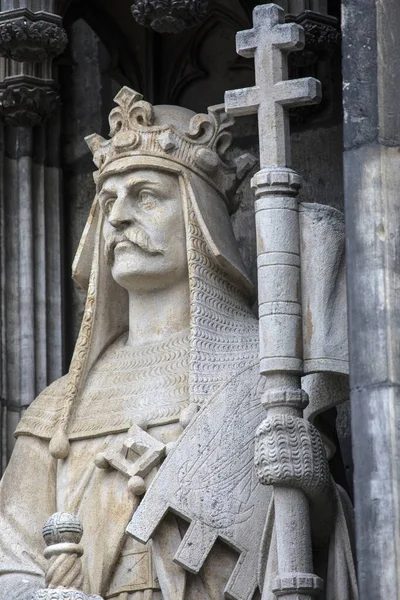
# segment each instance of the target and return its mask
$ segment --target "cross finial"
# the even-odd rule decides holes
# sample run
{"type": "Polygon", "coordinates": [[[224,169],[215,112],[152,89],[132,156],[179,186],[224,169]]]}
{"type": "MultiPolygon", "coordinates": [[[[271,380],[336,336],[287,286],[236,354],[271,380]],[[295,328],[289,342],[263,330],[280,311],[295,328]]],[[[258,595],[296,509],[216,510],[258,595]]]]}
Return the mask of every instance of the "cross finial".
{"type": "Polygon", "coordinates": [[[237,53],[246,57],[254,57],[256,85],[250,88],[227,91],[225,95],[226,113],[239,116],[258,113],[260,142],[260,160],[261,168],[272,165],[281,166],[290,166],[290,156],[289,127],[287,108],[317,102],[321,99],[321,89],[319,81],[311,77],[292,80],[288,80],[288,52],[304,48],[304,29],[296,23],[284,23],[284,10],[275,4],[264,4],[256,7],[253,12],[253,29],[239,32],[236,37],[237,53]]]}

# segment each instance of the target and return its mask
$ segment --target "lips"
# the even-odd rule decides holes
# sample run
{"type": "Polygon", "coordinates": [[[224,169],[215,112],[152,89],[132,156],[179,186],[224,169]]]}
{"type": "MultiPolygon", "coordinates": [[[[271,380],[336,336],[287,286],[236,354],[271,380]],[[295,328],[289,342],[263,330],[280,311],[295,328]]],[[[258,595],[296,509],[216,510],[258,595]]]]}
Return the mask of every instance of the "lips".
{"type": "Polygon", "coordinates": [[[129,251],[141,254],[152,254],[145,248],[141,247],[141,245],[125,240],[124,241],[118,242],[114,247],[113,253],[117,253],[127,251],[129,251]]]}
{"type": "Polygon", "coordinates": [[[120,242],[119,242],[115,245],[114,249],[128,249],[134,246],[138,247],[137,245],[132,242],[125,240],[120,242]]]}

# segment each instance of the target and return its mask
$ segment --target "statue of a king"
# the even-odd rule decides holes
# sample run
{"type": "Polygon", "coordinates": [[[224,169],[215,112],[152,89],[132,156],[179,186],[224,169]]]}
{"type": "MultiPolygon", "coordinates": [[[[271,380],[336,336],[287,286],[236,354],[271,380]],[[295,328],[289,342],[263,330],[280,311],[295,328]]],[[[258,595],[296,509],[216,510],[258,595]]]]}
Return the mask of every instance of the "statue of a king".
{"type": "MultiPolygon", "coordinates": [[[[210,108],[207,115],[196,115],[183,107],[153,106],[126,87],[115,98],[117,106],[110,114],[110,140],[94,135],[87,138],[96,166],[96,196],[73,267],[73,277],[87,292],[85,311],[69,373],[48,387],[26,411],[17,429],[15,448],[0,487],[0,600],[30,600],[34,591],[44,586],[45,559],[41,527],[56,510],[77,514],[83,525],[83,590],[118,600],[201,600],[273,598],[270,584],[277,570],[272,488],[260,484],[254,471],[254,434],[264,415],[259,398],[263,388],[258,366],[258,322],[251,308],[255,291],[242,263],[228,215],[233,211],[238,168],[224,157],[231,138],[227,130],[232,121],[219,106],[210,108]],[[147,545],[124,532],[134,513],[152,489],[175,490],[171,511],[160,505],[163,520],[147,545]],[[190,508],[208,514],[211,534],[199,573],[186,570],[175,556],[190,525],[185,517],[190,508]],[[129,466],[148,456],[140,453],[140,442],[126,443],[128,436],[155,440],[153,459],[133,476],[129,466]]],[[[325,265],[316,278],[313,295],[320,298],[320,315],[330,313],[329,327],[312,319],[325,352],[313,353],[324,373],[343,372],[343,346],[339,314],[341,277],[341,219],[333,209],[303,205],[302,214],[310,228],[304,242],[325,265]],[[329,257],[320,249],[329,237],[329,257]],[[318,231],[316,248],[309,231],[318,231]]],[[[345,496],[330,479],[324,494],[310,496],[310,504],[316,571],[326,580],[324,599],[356,600],[356,592],[345,496]]],[[[205,541],[192,535],[192,547],[205,541]]],[[[326,437],[327,452],[332,450],[326,437]]]]}

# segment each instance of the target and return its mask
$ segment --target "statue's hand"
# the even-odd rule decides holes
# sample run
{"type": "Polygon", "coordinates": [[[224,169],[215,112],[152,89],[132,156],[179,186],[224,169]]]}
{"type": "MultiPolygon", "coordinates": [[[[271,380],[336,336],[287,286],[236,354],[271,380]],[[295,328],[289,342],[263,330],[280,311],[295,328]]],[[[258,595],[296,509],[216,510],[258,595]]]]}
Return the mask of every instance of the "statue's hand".
{"type": "Polygon", "coordinates": [[[333,519],[334,509],[334,497],[327,457],[321,436],[317,429],[305,419],[285,414],[281,414],[266,418],[259,427],[256,433],[255,458],[255,464],[258,477],[261,483],[265,485],[284,486],[299,488],[306,494],[310,502],[311,522],[314,540],[318,543],[324,539],[330,530],[333,519]]]}

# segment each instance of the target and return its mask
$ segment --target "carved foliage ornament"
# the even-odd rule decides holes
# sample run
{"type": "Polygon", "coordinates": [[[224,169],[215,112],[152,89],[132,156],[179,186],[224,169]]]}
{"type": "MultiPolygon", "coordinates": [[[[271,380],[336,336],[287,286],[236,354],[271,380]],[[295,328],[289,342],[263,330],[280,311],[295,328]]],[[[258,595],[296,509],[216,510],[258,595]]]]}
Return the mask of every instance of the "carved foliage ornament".
{"type": "Polygon", "coordinates": [[[132,5],[131,10],[135,19],[140,25],[147,26],[160,33],[178,33],[188,28],[195,26],[203,21],[207,16],[209,4],[208,0],[136,0],[132,5]]]}
{"type": "Polygon", "coordinates": [[[321,61],[330,59],[335,53],[340,52],[341,40],[341,35],[338,23],[334,18],[330,19],[326,18],[326,22],[314,19],[309,16],[305,19],[299,18],[295,20],[305,29],[305,48],[300,52],[293,53],[290,57],[291,66],[299,68],[307,67],[321,61]]]}
{"type": "Polygon", "coordinates": [[[55,23],[44,20],[33,21],[29,18],[25,16],[0,23],[0,55],[20,62],[24,61],[37,62],[41,62],[47,59],[55,57],[63,52],[67,44],[67,35],[64,29],[55,23]]]}
{"type": "Polygon", "coordinates": [[[22,83],[8,86],[0,95],[0,114],[6,123],[13,126],[26,125],[35,126],[41,123],[47,116],[53,112],[57,104],[59,97],[56,91],[50,87],[22,83]]]}
{"type": "Polygon", "coordinates": [[[301,51],[292,53],[289,58],[289,70],[292,78],[296,78],[311,74],[318,77],[321,81],[324,90],[322,102],[316,105],[297,107],[290,111],[290,115],[294,122],[301,124],[325,113],[329,118],[334,102],[334,93],[332,86],[335,79],[333,73],[334,65],[340,63],[341,37],[340,26],[336,18],[306,10],[292,20],[304,27],[305,35],[305,48],[301,51]]]}

